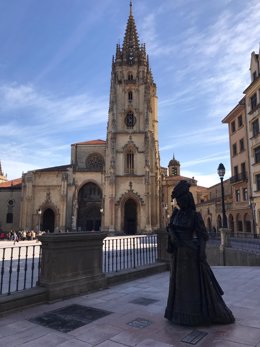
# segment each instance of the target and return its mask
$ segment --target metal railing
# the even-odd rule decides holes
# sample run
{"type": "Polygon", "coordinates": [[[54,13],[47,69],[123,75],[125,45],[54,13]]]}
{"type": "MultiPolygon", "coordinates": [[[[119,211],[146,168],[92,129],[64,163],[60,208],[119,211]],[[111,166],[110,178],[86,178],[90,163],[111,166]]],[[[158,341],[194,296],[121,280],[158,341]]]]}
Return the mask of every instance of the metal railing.
{"type": "Polygon", "coordinates": [[[230,237],[241,239],[260,239],[260,234],[256,234],[251,232],[231,232],[230,235],[230,237]]]}
{"type": "Polygon", "coordinates": [[[123,271],[123,270],[132,269],[142,266],[155,263],[158,257],[157,252],[157,235],[141,235],[139,236],[113,237],[108,237],[104,240],[103,251],[103,272],[107,273],[123,271]]]}
{"type": "Polygon", "coordinates": [[[0,257],[1,261],[0,270],[0,295],[5,294],[9,295],[12,293],[31,288],[35,286],[39,278],[40,271],[41,249],[41,245],[25,245],[27,246],[11,247],[0,248],[0,257]]]}
{"type": "Polygon", "coordinates": [[[242,173],[237,173],[237,174],[231,177],[230,178],[230,183],[234,183],[242,181],[246,181],[248,179],[248,175],[247,172],[240,172],[242,173]]]}
{"type": "MultiPolygon", "coordinates": [[[[35,287],[39,281],[41,264],[41,244],[33,245],[0,247],[0,295],[5,294],[9,295],[13,293],[35,287]]],[[[108,237],[104,240],[103,251],[103,272],[108,273],[121,271],[155,263],[157,260],[157,235],[139,235],[137,236],[126,236],[108,237]]]]}
{"type": "MultiPolygon", "coordinates": [[[[260,235],[251,233],[238,232],[236,233],[230,233],[229,238],[230,242],[230,246],[235,249],[246,251],[252,253],[260,253],[260,235]]],[[[221,241],[220,233],[214,233],[210,232],[209,235],[209,244],[220,245],[221,241]]]]}

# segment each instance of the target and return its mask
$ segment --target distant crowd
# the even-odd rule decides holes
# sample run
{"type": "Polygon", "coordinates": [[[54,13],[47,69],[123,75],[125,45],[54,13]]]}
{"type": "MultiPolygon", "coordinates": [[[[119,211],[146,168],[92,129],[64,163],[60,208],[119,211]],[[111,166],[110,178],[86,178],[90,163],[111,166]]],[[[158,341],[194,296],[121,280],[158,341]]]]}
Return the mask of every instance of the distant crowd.
{"type": "Polygon", "coordinates": [[[43,234],[45,232],[36,232],[33,230],[25,231],[27,230],[21,230],[17,231],[11,230],[11,231],[6,233],[2,231],[0,234],[0,241],[5,240],[17,242],[21,241],[25,241],[36,240],[38,236],[43,234]]]}

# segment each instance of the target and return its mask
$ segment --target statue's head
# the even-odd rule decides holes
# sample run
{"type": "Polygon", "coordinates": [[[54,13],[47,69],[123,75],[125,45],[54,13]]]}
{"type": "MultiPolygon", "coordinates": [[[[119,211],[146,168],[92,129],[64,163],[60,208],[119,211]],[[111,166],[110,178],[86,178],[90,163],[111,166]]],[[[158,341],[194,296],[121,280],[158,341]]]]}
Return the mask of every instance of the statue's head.
{"type": "Polygon", "coordinates": [[[178,206],[182,209],[194,209],[195,211],[195,204],[193,196],[191,192],[189,191],[190,185],[186,180],[181,180],[174,188],[172,194],[172,199],[176,199],[178,206]]]}

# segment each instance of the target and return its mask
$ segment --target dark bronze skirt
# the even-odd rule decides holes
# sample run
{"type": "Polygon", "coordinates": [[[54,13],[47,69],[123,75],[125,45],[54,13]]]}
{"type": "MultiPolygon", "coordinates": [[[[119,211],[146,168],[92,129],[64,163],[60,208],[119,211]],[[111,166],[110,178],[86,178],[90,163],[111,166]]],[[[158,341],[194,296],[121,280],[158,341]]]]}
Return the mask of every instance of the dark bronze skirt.
{"type": "Polygon", "coordinates": [[[206,260],[200,260],[198,250],[193,244],[190,248],[189,246],[178,247],[172,255],[171,270],[168,300],[164,317],[176,324],[192,326],[215,324],[226,324],[233,323],[235,320],[232,313],[225,303],[222,297],[223,292],[206,260]]]}

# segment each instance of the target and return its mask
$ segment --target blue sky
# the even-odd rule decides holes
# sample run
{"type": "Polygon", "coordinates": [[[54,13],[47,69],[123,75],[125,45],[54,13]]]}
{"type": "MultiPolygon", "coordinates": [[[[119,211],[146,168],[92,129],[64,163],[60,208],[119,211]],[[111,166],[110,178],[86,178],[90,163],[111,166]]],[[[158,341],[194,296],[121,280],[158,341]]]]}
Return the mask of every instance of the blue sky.
{"type": "MultiPolygon", "coordinates": [[[[122,43],[129,12],[129,0],[14,0],[10,1],[0,0],[0,40],[1,44],[0,67],[0,159],[9,179],[20,177],[23,171],[70,163],[70,144],[95,139],[105,139],[107,120],[112,56],[118,43],[122,43]]],[[[181,164],[181,174],[190,177],[194,176],[200,185],[209,186],[219,182],[216,171],[219,163],[223,162],[227,170],[226,179],[230,174],[230,163],[227,125],[220,123],[243,96],[243,91],[250,82],[249,69],[251,51],[259,51],[260,33],[260,0],[160,0],[133,0],[133,11],[141,43],[146,43],[154,79],[157,85],[159,124],[159,143],[162,166],[167,166],[174,153],[175,157],[181,164]]]]}

